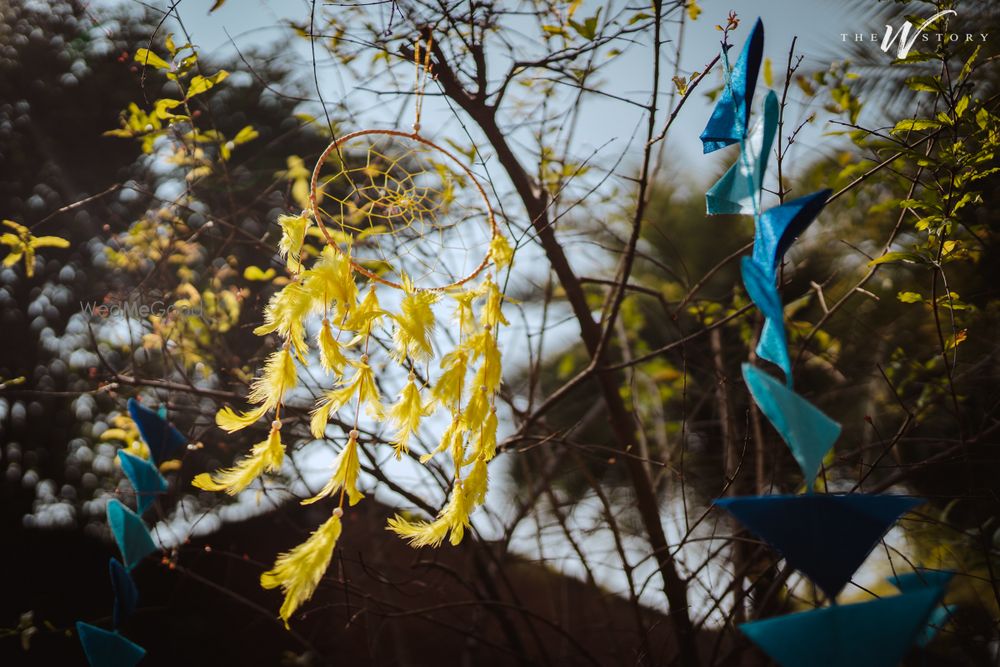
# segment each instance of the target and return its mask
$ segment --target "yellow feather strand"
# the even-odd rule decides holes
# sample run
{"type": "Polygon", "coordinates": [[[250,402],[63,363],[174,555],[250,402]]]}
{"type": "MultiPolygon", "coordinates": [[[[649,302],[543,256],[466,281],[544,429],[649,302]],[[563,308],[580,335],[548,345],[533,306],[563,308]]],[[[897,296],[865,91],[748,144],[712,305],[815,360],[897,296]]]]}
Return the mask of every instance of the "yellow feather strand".
{"type": "Polygon", "coordinates": [[[457,437],[461,441],[461,432],[462,424],[460,418],[453,418],[447,429],[443,433],[438,445],[436,449],[429,453],[425,454],[420,457],[420,462],[425,463],[436,455],[449,449],[455,450],[454,442],[457,437]]]}
{"type": "Polygon", "coordinates": [[[397,324],[394,336],[395,347],[393,351],[393,357],[400,362],[407,357],[419,362],[430,360],[433,355],[431,340],[435,322],[432,306],[437,300],[438,296],[432,292],[423,291],[407,293],[402,300],[399,314],[392,316],[397,324]]]}
{"type": "Polygon", "coordinates": [[[246,488],[266,471],[275,472],[280,469],[284,456],[284,446],[281,441],[279,430],[272,427],[268,439],[253,446],[249,454],[236,463],[233,467],[217,471],[212,474],[206,473],[198,474],[191,483],[199,489],[210,491],[224,491],[230,495],[235,495],[246,488]]]}
{"type": "Polygon", "coordinates": [[[228,406],[224,407],[217,412],[216,417],[216,424],[222,429],[230,433],[243,429],[255,423],[262,417],[274,406],[265,404],[247,412],[243,413],[238,413],[228,406]]]}
{"type": "Polygon", "coordinates": [[[317,337],[317,343],[320,354],[320,362],[325,371],[331,372],[340,377],[347,362],[340,343],[334,337],[330,323],[328,319],[323,319],[320,331],[317,337]]]}
{"type": "Polygon", "coordinates": [[[482,458],[478,458],[464,483],[464,491],[469,507],[472,508],[484,503],[488,487],[488,478],[486,461],[482,458]]]}
{"type": "Polygon", "coordinates": [[[304,242],[306,230],[309,224],[309,219],[302,215],[297,216],[281,215],[277,221],[282,229],[282,236],[279,242],[278,248],[280,256],[287,261],[287,267],[293,274],[301,271],[301,249],[304,242]]]}
{"type": "Polygon", "coordinates": [[[372,286],[358,306],[352,310],[343,327],[348,330],[357,332],[365,336],[370,335],[374,327],[385,313],[381,309],[374,286],[372,286]]]}
{"type": "Polygon", "coordinates": [[[396,458],[400,459],[404,453],[409,451],[408,447],[409,439],[418,429],[422,418],[427,415],[428,409],[422,402],[419,388],[413,379],[410,379],[399,394],[397,401],[389,410],[389,420],[398,429],[391,440],[394,446],[396,458]]]}
{"type": "Polygon", "coordinates": [[[463,538],[465,529],[470,525],[469,512],[471,508],[469,499],[463,490],[461,481],[456,481],[449,501],[432,522],[423,521],[411,522],[398,515],[389,519],[387,529],[408,540],[412,547],[430,546],[437,547],[443,542],[446,535],[450,534],[449,542],[453,545],[458,545],[463,538]]]}
{"type": "Polygon", "coordinates": [[[297,385],[297,376],[293,358],[289,350],[284,348],[271,354],[265,362],[263,373],[251,383],[251,389],[248,399],[251,403],[273,407],[282,401],[284,394],[297,385]]]}
{"type": "Polygon", "coordinates": [[[496,234],[491,241],[489,251],[490,257],[494,264],[499,268],[504,268],[511,265],[513,261],[514,252],[505,236],[501,234],[496,234]]]}
{"type": "Polygon", "coordinates": [[[468,352],[460,348],[445,355],[440,364],[444,371],[431,388],[431,392],[434,399],[443,406],[451,408],[461,402],[465,378],[468,365],[468,352]]]}
{"type": "Polygon", "coordinates": [[[336,544],[342,532],[339,507],[330,518],[309,536],[307,540],[290,551],[282,554],[277,558],[274,567],[261,575],[260,582],[263,588],[272,589],[280,586],[285,595],[279,614],[287,629],[289,619],[299,606],[310,599],[328,567],[336,544]]]}
{"type": "Polygon", "coordinates": [[[475,318],[473,310],[473,302],[479,295],[478,291],[472,290],[462,290],[451,294],[452,298],[456,301],[456,305],[453,315],[453,319],[459,326],[459,334],[466,335],[470,333],[475,329],[475,318]]]}
{"type": "Polygon", "coordinates": [[[474,359],[483,359],[473,378],[473,386],[485,386],[490,393],[495,392],[499,389],[502,379],[502,366],[500,350],[490,329],[484,329],[468,340],[468,345],[474,359]]]}
{"type": "Polygon", "coordinates": [[[486,299],[480,315],[480,321],[482,325],[491,329],[498,324],[509,325],[509,321],[504,316],[502,312],[503,295],[500,291],[498,285],[491,279],[487,279],[484,285],[486,299]]]}
{"type": "Polygon", "coordinates": [[[354,375],[337,389],[329,390],[317,403],[316,407],[313,411],[310,423],[310,431],[315,438],[324,438],[326,424],[329,416],[338,411],[356,397],[363,404],[367,405],[367,412],[375,418],[381,419],[383,415],[383,408],[379,399],[379,394],[372,369],[366,362],[360,361],[356,363],[357,370],[354,375]]]}
{"type": "Polygon", "coordinates": [[[488,461],[492,459],[496,455],[497,440],[498,420],[495,409],[491,410],[478,434],[476,445],[476,457],[488,461]]]}
{"type": "Polygon", "coordinates": [[[317,262],[309,270],[303,273],[302,280],[304,289],[309,292],[315,302],[324,305],[335,304],[337,320],[342,320],[356,306],[358,293],[353,271],[346,255],[326,246],[317,262]]]}
{"type": "Polygon", "coordinates": [[[303,361],[306,350],[304,320],[316,306],[313,295],[297,282],[286,285],[283,289],[272,296],[264,311],[264,323],[253,330],[256,335],[265,335],[275,331],[291,343],[297,356],[303,361]]]}
{"type": "Polygon", "coordinates": [[[471,392],[471,396],[462,414],[462,418],[464,430],[474,433],[482,427],[489,411],[490,407],[487,390],[485,386],[481,386],[471,392]]]}
{"type": "Polygon", "coordinates": [[[357,483],[360,471],[360,464],[357,449],[357,442],[354,437],[350,437],[346,445],[333,464],[334,472],[327,484],[314,497],[301,501],[305,505],[311,504],[323,498],[330,496],[342,488],[344,489],[352,506],[361,500],[365,496],[357,489],[357,483]]]}

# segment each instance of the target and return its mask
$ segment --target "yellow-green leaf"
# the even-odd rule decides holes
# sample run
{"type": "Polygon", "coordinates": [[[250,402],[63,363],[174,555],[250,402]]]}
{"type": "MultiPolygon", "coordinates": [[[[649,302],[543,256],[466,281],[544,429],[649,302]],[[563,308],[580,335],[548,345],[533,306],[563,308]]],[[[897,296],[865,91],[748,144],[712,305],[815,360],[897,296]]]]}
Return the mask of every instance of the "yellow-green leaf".
{"type": "Polygon", "coordinates": [[[170,64],[150,50],[145,48],[140,48],[135,52],[134,59],[137,62],[160,69],[166,70],[170,70],[170,64]]]}
{"type": "Polygon", "coordinates": [[[900,302],[905,303],[918,303],[923,301],[923,297],[919,294],[914,292],[906,291],[902,291],[897,294],[897,298],[900,302]]]}
{"type": "Polygon", "coordinates": [[[265,271],[259,267],[254,265],[251,265],[246,268],[243,273],[243,277],[247,280],[254,281],[268,281],[274,278],[276,272],[273,267],[269,268],[265,271]]]}
{"type": "Polygon", "coordinates": [[[187,95],[188,99],[207,91],[225,79],[229,73],[225,70],[219,70],[217,73],[209,77],[205,77],[200,75],[195,75],[191,80],[188,88],[187,95]]]}
{"type": "Polygon", "coordinates": [[[764,59],[763,68],[763,76],[765,85],[770,88],[774,85],[773,81],[773,77],[772,60],[768,57],[764,59]]]}

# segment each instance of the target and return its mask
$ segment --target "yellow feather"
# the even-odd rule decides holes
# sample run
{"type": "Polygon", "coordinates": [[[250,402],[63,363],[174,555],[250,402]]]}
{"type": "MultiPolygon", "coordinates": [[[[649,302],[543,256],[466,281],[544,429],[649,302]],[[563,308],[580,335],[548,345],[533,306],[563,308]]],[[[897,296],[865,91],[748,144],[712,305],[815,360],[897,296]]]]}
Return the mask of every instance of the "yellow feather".
{"type": "Polygon", "coordinates": [[[280,403],[287,392],[294,388],[297,383],[297,376],[293,358],[288,349],[282,349],[273,353],[267,358],[262,374],[251,383],[251,389],[248,399],[251,403],[273,407],[280,403]]]}
{"type": "Polygon", "coordinates": [[[253,446],[249,454],[237,462],[233,467],[217,471],[213,474],[203,473],[196,476],[192,482],[195,487],[209,491],[224,491],[230,495],[235,495],[246,488],[266,471],[275,472],[280,469],[284,455],[284,446],[281,442],[279,430],[272,427],[268,439],[253,446]]]}
{"type": "Polygon", "coordinates": [[[287,628],[289,619],[299,606],[309,600],[329,566],[333,552],[342,530],[339,511],[335,511],[334,515],[309,536],[307,540],[290,551],[282,554],[278,557],[273,568],[261,575],[260,581],[263,588],[270,589],[281,587],[285,597],[279,613],[287,628]]]}
{"type": "Polygon", "coordinates": [[[504,298],[497,285],[492,279],[487,278],[483,288],[486,296],[486,300],[480,315],[481,324],[491,329],[498,324],[509,325],[509,321],[504,316],[502,312],[502,305],[504,298]]]}
{"type": "Polygon", "coordinates": [[[357,442],[354,437],[350,437],[346,445],[335,460],[333,464],[334,472],[327,484],[314,496],[301,502],[305,505],[311,504],[323,498],[330,496],[342,488],[344,489],[352,506],[361,500],[365,496],[357,489],[357,483],[360,471],[360,464],[357,449],[357,442]]]}
{"type": "Polygon", "coordinates": [[[372,285],[362,301],[348,316],[343,328],[357,332],[365,336],[370,335],[374,327],[385,313],[381,310],[374,285],[372,285]]]}
{"type": "Polygon", "coordinates": [[[222,429],[230,433],[243,429],[257,422],[271,407],[267,405],[263,405],[244,413],[238,413],[228,406],[224,407],[216,413],[216,424],[222,429]]]}
{"type": "Polygon", "coordinates": [[[347,363],[347,360],[343,353],[341,344],[337,341],[333,335],[329,320],[325,318],[322,322],[321,328],[317,338],[317,342],[320,354],[320,361],[323,368],[327,371],[335,373],[338,377],[342,375],[344,367],[347,363]]]}
{"type": "Polygon", "coordinates": [[[432,522],[411,522],[398,515],[389,519],[387,529],[408,540],[411,546],[417,547],[428,546],[439,546],[450,532],[450,541],[453,546],[459,544],[463,538],[465,529],[470,525],[469,514],[470,506],[469,499],[463,490],[461,481],[456,481],[449,501],[432,522]]]}
{"type": "Polygon", "coordinates": [[[350,263],[346,255],[326,246],[317,262],[301,276],[304,289],[310,293],[315,302],[325,305],[334,304],[338,320],[342,320],[357,304],[357,288],[350,263]]]}
{"type": "Polygon", "coordinates": [[[264,312],[264,323],[253,330],[256,335],[265,335],[269,333],[276,332],[291,343],[297,356],[303,361],[308,348],[305,342],[305,319],[313,310],[323,304],[315,302],[314,295],[297,282],[291,282],[272,296],[264,312]]]}
{"type": "Polygon", "coordinates": [[[389,412],[389,419],[398,430],[393,437],[391,441],[395,448],[396,459],[400,459],[403,454],[409,451],[408,447],[409,439],[418,429],[422,418],[428,414],[428,409],[422,402],[419,388],[411,378],[399,394],[397,402],[392,406],[389,412]]]}
{"type": "Polygon", "coordinates": [[[444,370],[432,387],[431,392],[435,400],[444,407],[455,408],[461,401],[468,364],[468,352],[460,348],[445,355],[441,362],[441,366],[444,370]]]}
{"type": "Polygon", "coordinates": [[[301,251],[309,222],[308,218],[302,215],[297,216],[281,215],[277,221],[282,229],[282,236],[279,242],[278,250],[281,257],[287,260],[287,268],[293,273],[299,272],[302,268],[300,259],[301,251]]]}
{"type": "Polygon", "coordinates": [[[395,347],[392,355],[400,362],[407,357],[419,362],[429,360],[433,355],[431,340],[435,322],[432,306],[438,299],[437,293],[424,291],[407,293],[402,299],[399,314],[392,316],[397,324],[394,336],[395,347]]]}
{"type": "Polygon", "coordinates": [[[514,252],[505,236],[498,234],[492,238],[489,251],[490,257],[494,264],[499,268],[504,268],[512,264],[514,252]]]}

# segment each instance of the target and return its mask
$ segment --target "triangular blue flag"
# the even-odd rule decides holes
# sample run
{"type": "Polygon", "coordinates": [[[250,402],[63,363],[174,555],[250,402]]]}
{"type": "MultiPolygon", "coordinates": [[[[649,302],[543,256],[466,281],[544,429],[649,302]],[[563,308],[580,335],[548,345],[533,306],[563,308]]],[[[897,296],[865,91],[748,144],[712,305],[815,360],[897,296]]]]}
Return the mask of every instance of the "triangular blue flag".
{"type": "Polygon", "coordinates": [[[113,499],[108,502],[107,513],[108,522],[123,558],[122,559],[127,569],[132,570],[144,558],[157,550],[150,534],[140,517],[126,507],[118,499],[113,499]]]}
{"type": "Polygon", "coordinates": [[[773,281],[748,257],[744,256],[741,260],[741,271],[744,285],[748,294],[764,316],[764,324],[756,350],[758,356],[779,366],[785,374],[787,386],[792,386],[792,371],[784,323],[783,307],[773,281]]]}
{"type": "Polygon", "coordinates": [[[832,190],[826,189],[798,198],[763,212],[756,221],[754,243],[752,256],[754,261],[769,274],[774,276],[778,266],[785,253],[797,237],[801,235],[824,208],[832,190]]]}
{"type": "Polygon", "coordinates": [[[137,513],[141,516],[153,501],[156,495],[165,493],[168,487],[168,483],[153,464],[123,450],[119,450],[118,454],[122,469],[124,473],[131,483],[136,493],[137,505],[137,513]]]}
{"type": "Polygon", "coordinates": [[[134,667],[146,654],[146,650],[132,642],[116,632],[111,632],[78,620],[76,624],[77,632],[86,657],[91,667],[134,667]]]}
{"type": "Polygon", "coordinates": [[[143,440],[149,448],[152,461],[158,466],[165,461],[176,457],[177,453],[184,448],[188,441],[186,437],[163,417],[156,412],[143,406],[132,397],[127,404],[128,411],[131,417],[136,424],[143,440]]]}
{"type": "Polygon", "coordinates": [[[940,599],[940,590],[926,589],[857,604],[837,605],[758,621],[741,625],[740,630],[782,667],[894,667],[899,664],[915,641],[940,599]]]}
{"type": "Polygon", "coordinates": [[[708,123],[700,137],[703,143],[703,152],[706,154],[744,140],[747,133],[747,126],[755,88],[761,64],[763,51],[764,31],[762,21],[758,18],[747,39],[739,58],[730,71],[728,81],[718,99],[708,123]]]}
{"type": "Polygon", "coordinates": [[[882,537],[901,515],[924,502],[918,498],[894,495],[864,495],[804,494],[722,498],[714,503],[730,513],[743,525],[778,551],[791,567],[805,574],[832,599],[842,590],[882,537]]]}
{"type": "MultiPolygon", "coordinates": [[[[892,576],[887,579],[891,584],[904,593],[931,587],[945,589],[955,573],[946,571],[919,570],[903,574],[892,576]]],[[[949,604],[938,606],[932,613],[926,625],[916,640],[916,645],[923,648],[930,643],[941,628],[949,621],[958,606],[949,604]]]]}
{"type": "Polygon", "coordinates": [[[116,558],[111,558],[109,562],[109,573],[114,595],[113,618],[113,625],[117,629],[125,619],[133,613],[138,601],[138,591],[127,569],[116,558]]]}
{"type": "Polygon", "coordinates": [[[706,207],[708,215],[727,214],[738,214],[755,215],[760,205],[760,193],[771,149],[776,132],[779,112],[779,104],[775,91],[769,91],[765,99],[763,115],[753,127],[737,160],[721,178],[706,192],[706,207]]]}
{"type": "Polygon", "coordinates": [[[811,403],[764,372],[745,362],[742,366],[744,379],[757,405],[785,441],[802,470],[807,487],[811,491],[823,459],[839,436],[842,427],[828,417],[811,403]]]}

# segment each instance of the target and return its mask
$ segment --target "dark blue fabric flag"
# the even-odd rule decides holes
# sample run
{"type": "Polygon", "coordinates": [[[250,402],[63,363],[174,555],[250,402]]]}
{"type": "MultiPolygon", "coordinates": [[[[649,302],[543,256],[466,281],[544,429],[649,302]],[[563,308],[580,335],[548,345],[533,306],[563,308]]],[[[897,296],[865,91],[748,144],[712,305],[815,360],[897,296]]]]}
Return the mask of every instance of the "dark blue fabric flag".
{"type": "Polygon", "coordinates": [[[122,469],[124,473],[131,483],[136,493],[137,513],[141,516],[153,501],[156,495],[165,493],[169,486],[154,464],[120,449],[118,454],[122,469]]]}
{"type": "Polygon", "coordinates": [[[762,60],[764,33],[762,22],[759,17],[752,29],[739,58],[730,71],[728,79],[717,101],[707,126],[700,136],[703,143],[703,152],[706,154],[744,140],[747,135],[747,127],[755,88],[762,60]]]}
{"type": "Polygon", "coordinates": [[[746,528],[769,544],[784,557],[789,565],[805,574],[832,600],[844,587],[884,534],[902,514],[923,503],[921,499],[907,496],[850,494],[846,495],[821,494],[722,498],[714,502],[739,520],[746,528]]]}
{"type": "MultiPolygon", "coordinates": [[[[931,587],[940,588],[944,591],[955,573],[947,571],[919,570],[889,577],[888,581],[898,589],[905,593],[931,587]]],[[[950,619],[957,607],[949,604],[939,606],[932,612],[926,625],[919,635],[916,641],[917,646],[923,647],[929,644],[940,630],[950,619]]]]}
{"type": "Polygon", "coordinates": [[[187,444],[187,438],[171,424],[158,414],[152,410],[143,406],[134,399],[129,399],[127,406],[129,414],[137,426],[143,440],[149,448],[152,461],[158,466],[165,461],[174,458],[187,444]]]}
{"type": "Polygon", "coordinates": [[[795,239],[802,234],[824,208],[832,190],[824,189],[770,209],[761,214],[756,221],[752,258],[765,272],[773,277],[782,258],[795,239]]]}
{"type": "Polygon", "coordinates": [[[138,591],[127,569],[116,558],[111,558],[109,562],[109,573],[114,595],[113,618],[113,625],[117,629],[124,620],[134,612],[138,601],[138,591]]]}
{"type": "Polygon", "coordinates": [[[124,564],[128,570],[132,570],[143,558],[157,550],[150,534],[140,517],[126,507],[116,499],[112,499],[107,505],[107,516],[108,522],[123,558],[124,564]]]}
{"type": "Polygon", "coordinates": [[[784,325],[784,313],[782,304],[772,279],[768,276],[748,257],[744,256],[741,260],[741,271],[744,285],[749,296],[764,316],[765,320],[756,351],[758,356],[779,366],[785,374],[787,386],[792,386],[792,375],[791,364],[784,325]]]}
{"type": "Polygon", "coordinates": [[[940,599],[940,589],[930,588],[856,604],[836,605],[740,625],[740,630],[782,667],[894,667],[899,664],[915,641],[940,599]]]}
{"type": "Polygon", "coordinates": [[[133,667],[147,654],[144,649],[116,632],[111,632],[83,622],[77,622],[76,627],[79,638],[85,654],[91,667],[133,667]]]}

